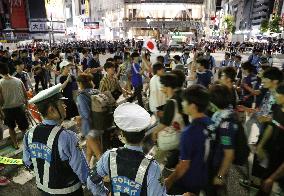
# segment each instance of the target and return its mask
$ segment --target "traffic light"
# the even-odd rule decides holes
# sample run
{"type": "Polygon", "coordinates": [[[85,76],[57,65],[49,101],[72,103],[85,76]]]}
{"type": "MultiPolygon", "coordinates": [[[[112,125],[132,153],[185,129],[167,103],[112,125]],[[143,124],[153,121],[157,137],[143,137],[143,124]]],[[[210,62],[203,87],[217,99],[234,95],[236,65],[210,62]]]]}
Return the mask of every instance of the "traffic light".
{"type": "Polygon", "coordinates": [[[272,20],[274,20],[276,16],[276,14],[274,12],[272,15],[272,20]]]}

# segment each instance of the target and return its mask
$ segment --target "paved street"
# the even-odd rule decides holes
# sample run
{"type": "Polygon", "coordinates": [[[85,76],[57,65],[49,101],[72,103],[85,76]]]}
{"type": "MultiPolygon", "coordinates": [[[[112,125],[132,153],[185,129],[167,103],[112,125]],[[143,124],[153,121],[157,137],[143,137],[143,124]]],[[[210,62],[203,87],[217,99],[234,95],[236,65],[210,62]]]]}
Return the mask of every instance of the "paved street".
{"type": "MultiPolygon", "coordinates": [[[[22,167],[13,167],[12,175],[7,177],[13,182],[6,187],[0,187],[0,196],[9,196],[7,195],[16,196],[35,196],[39,195],[35,185],[35,180],[33,175],[27,171],[22,167]]],[[[238,183],[239,179],[243,177],[246,170],[243,168],[235,168],[232,170],[233,176],[230,180],[229,178],[230,190],[230,196],[238,196],[253,195],[253,191],[249,192],[249,191],[241,187],[238,183]]],[[[216,63],[219,64],[221,60],[222,60],[224,56],[224,52],[218,52],[213,54],[216,60],[216,63]]],[[[279,57],[274,59],[275,66],[281,66],[284,57],[279,57]]],[[[12,147],[8,147],[3,150],[1,150],[2,154],[8,154],[14,151],[12,147]]],[[[105,64],[104,63],[106,59],[113,55],[100,55],[101,64],[105,64]]],[[[160,53],[151,55],[152,62],[156,62],[155,61],[156,56],[160,55],[164,55],[163,53],[159,54],[160,53]]],[[[243,60],[246,60],[248,58],[248,54],[243,54],[243,60]]],[[[8,130],[5,130],[4,137],[8,137],[8,130]]],[[[90,195],[87,190],[85,195],[90,195]]],[[[10,166],[6,168],[11,169],[10,166]]],[[[174,53],[171,55],[175,55],[174,53]]],[[[21,157],[21,155],[18,156],[21,157]]],[[[180,53],[175,53],[178,54],[180,53]]]]}

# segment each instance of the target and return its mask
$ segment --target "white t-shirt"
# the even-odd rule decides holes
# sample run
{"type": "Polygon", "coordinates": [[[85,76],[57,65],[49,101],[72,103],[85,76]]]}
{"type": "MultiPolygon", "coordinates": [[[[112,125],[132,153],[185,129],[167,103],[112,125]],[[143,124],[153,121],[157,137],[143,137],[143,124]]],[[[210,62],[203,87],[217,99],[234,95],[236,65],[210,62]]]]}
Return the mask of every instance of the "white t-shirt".
{"type": "Polygon", "coordinates": [[[24,85],[20,79],[13,77],[9,78],[11,79],[6,79],[2,78],[0,81],[1,92],[4,100],[3,109],[13,108],[21,106],[24,104],[25,104],[25,93],[24,89],[25,89],[24,85]]]}
{"type": "Polygon", "coordinates": [[[165,94],[161,91],[162,86],[160,82],[160,77],[157,75],[155,75],[151,78],[150,83],[150,90],[149,103],[150,109],[152,112],[156,112],[157,111],[157,107],[161,106],[165,104],[167,99],[165,94]]]}

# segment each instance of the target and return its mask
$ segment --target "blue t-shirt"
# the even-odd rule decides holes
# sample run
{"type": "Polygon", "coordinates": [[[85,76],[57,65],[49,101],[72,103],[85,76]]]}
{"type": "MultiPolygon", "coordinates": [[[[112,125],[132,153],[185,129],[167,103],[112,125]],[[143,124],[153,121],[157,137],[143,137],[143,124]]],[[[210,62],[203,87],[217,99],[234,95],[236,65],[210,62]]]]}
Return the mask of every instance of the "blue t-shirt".
{"type": "Polygon", "coordinates": [[[137,87],[141,85],[143,85],[142,80],[142,76],[139,72],[141,71],[141,67],[140,64],[136,63],[138,64],[132,64],[131,71],[131,80],[133,87],[137,87]]]}
{"type": "MultiPolygon", "coordinates": [[[[244,77],[243,82],[243,84],[245,84],[252,88],[256,90],[259,89],[260,84],[259,80],[256,75],[252,74],[247,75],[249,76],[244,77]]],[[[249,93],[248,91],[244,89],[243,94],[244,96],[249,95],[250,95],[250,91],[249,93]]]]}
{"type": "Polygon", "coordinates": [[[199,84],[205,86],[207,89],[208,87],[211,82],[213,75],[211,71],[207,70],[206,71],[201,73],[197,73],[197,84],[199,84]]]}
{"type": "Polygon", "coordinates": [[[224,150],[233,149],[234,151],[235,147],[236,139],[236,134],[239,128],[237,122],[232,120],[233,119],[228,119],[226,120],[222,120],[219,126],[216,130],[216,136],[217,136],[216,140],[216,144],[215,149],[213,153],[213,165],[212,163],[213,169],[218,170],[220,167],[222,163],[224,156],[224,150]]]}
{"type": "Polygon", "coordinates": [[[193,120],[192,124],[186,127],[181,136],[180,147],[180,160],[190,160],[190,167],[183,177],[178,180],[178,184],[179,184],[189,191],[199,191],[204,188],[205,188],[208,182],[208,169],[207,162],[205,159],[205,148],[209,149],[209,143],[206,147],[206,140],[208,139],[206,127],[213,123],[209,117],[205,117],[193,120]]]}

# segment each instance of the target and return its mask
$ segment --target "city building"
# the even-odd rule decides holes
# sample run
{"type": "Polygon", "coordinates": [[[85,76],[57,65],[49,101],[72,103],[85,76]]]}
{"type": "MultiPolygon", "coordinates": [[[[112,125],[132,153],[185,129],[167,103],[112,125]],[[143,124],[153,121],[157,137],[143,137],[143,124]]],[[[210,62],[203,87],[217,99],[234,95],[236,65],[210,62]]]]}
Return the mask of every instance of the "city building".
{"type": "Polygon", "coordinates": [[[31,39],[40,40],[48,40],[53,42],[56,40],[64,39],[65,35],[66,28],[65,7],[65,0],[28,0],[28,4],[27,8],[28,10],[29,30],[31,39]]]}
{"type": "Polygon", "coordinates": [[[125,3],[125,13],[123,21],[123,25],[127,34],[126,37],[137,37],[135,38],[144,37],[152,37],[157,39],[162,38],[166,40],[172,39],[178,42],[187,42],[196,41],[202,38],[205,34],[204,24],[209,24],[210,12],[205,9],[211,5],[210,1],[203,1],[167,0],[168,1],[151,0],[139,1],[142,3],[137,4],[137,1],[127,0],[125,3]]]}
{"type": "Polygon", "coordinates": [[[3,40],[21,40],[26,39],[29,37],[29,33],[27,18],[26,1],[24,0],[0,0],[0,28],[1,32],[0,39],[3,40]]]}
{"type": "Polygon", "coordinates": [[[100,28],[95,31],[96,38],[101,39],[109,40],[116,39],[120,39],[124,36],[123,17],[124,19],[125,7],[124,0],[118,0],[114,1],[110,0],[96,0],[93,5],[92,7],[94,11],[95,14],[94,19],[99,22],[99,26],[100,28]]]}
{"type": "Polygon", "coordinates": [[[41,39],[53,41],[58,40],[85,40],[95,38],[94,31],[99,28],[99,23],[95,21],[94,16],[95,10],[92,9],[96,1],[92,0],[38,0],[36,1],[32,0],[28,0],[28,10],[34,10],[31,12],[29,12],[29,27],[32,39],[41,39]]]}
{"type": "Polygon", "coordinates": [[[236,30],[230,41],[242,41],[247,40],[253,37],[257,37],[260,33],[260,29],[261,23],[265,20],[271,20],[272,12],[280,16],[283,0],[222,0],[221,9],[218,13],[220,20],[220,24],[219,28],[223,28],[221,27],[224,26],[224,18],[229,15],[233,16],[234,20],[234,24],[236,30]]]}
{"type": "Polygon", "coordinates": [[[251,35],[257,35],[260,33],[260,29],[261,23],[265,20],[269,20],[273,10],[274,4],[274,0],[255,0],[253,4],[251,20],[251,35]]]}
{"type": "Polygon", "coordinates": [[[120,39],[124,37],[140,39],[147,37],[151,37],[157,39],[166,39],[173,38],[179,41],[194,41],[203,37],[211,33],[209,28],[210,24],[210,17],[215,16],[216,4],[215,0],[145,0],[119,0],[114,2],[107,0],[97,0],[96,6],[97,20],[100,21],[100,26],[103,30],[99,38],[106,39],[120,39]]]}

